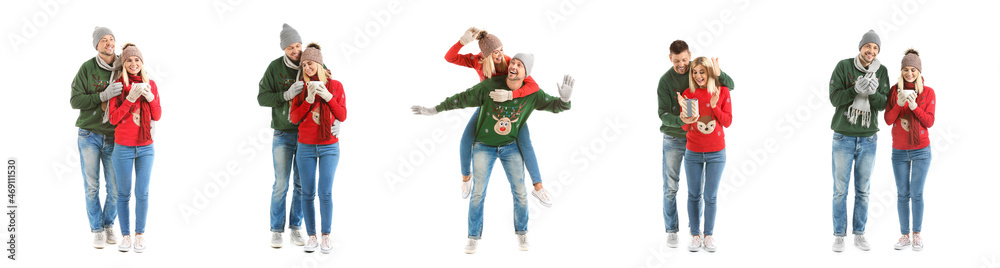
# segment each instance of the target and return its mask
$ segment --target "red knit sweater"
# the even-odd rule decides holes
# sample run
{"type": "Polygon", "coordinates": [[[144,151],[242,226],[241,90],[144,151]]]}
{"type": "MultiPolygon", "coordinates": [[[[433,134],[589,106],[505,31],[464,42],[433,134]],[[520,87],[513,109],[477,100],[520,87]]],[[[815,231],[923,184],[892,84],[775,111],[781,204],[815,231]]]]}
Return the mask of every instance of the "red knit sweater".
{"type": "Polygon", "coordinates": [[[698,89],[693,93],[688,89],[684,90],[682,94],[684,98],[698,100],[700,118],[697,122],[682,126],[683,130],[687,131],[686,137],[687,139],[686,148],[691,151],[703,153],[706,152],[716,152],[725,149],[725,134],[723,129],[730,126],[732,122],[732,112],[730,95],[728,88],[723,86],[719,88],[720,92],[719,99],[715,108],[711,108],[710,102],[712,97],[707,89],[698,89]]]}
{"type": "MultiPolygon", "coordinates": [[[[884,118],[887,124],[892,126],[893,149],[908,150],[921,149],[930,145],[928,128],[933,126],[935,118],[936,97],[933,89],[925,85],[922,92],[917,96],[916,101],[918,104],[916,109],[910,110],[907,102],[902,106],[897,105],[897,87],[895,84],[891,89],[884,118]],[[905,120],[906,128],[903,127],[905,120]]],[[[914,85],[911,83],[904,83],[904,89],[913,89],[914,85]]]]}
{"type": "MultiPolygon", "coordinates": [[[[461,42],[458,42],[449,49],[445,56],[446,61],[461,66],[472,68],[476,71],[481,82],[487,78],[482,72],[482,60],[483,58],[481,54],[458,54],[462,46],[461,42]]],[[[512,92],[514,98],[519,98],[530,95],[538,91],[539,87],[535,80],[531,76],[527,76],[524,80],[524,85],[520,88],[512,92]]],[[[503,75],[507,75],[508,70],[494,70],[492,76],[503,75]]],[[[505,59],[509,63],[511,59],[510,57],[505,55],[505,59]]]]}
{"type": "MultiPolygon", "coordinates": [[[[319,95],[315,96],[315,100],[313,104],[307,102],[298,97],[293,100],[290,117],[291,123],[298,123],[298,141],[305,144],[322,145],[327,145],[339,142],[339,137],[333,136],[326,140],[322,140],[317,131],[320,131],[319,116],[327,116],[332,122],[334,119],[343,122],[346,120],[346,98],[341,82],[329,78],[326,83],[326,90],[332,93],[333,97],[327,102],[331,109],[329,114],[319,114],[320,110],[318,104],[324,100],[319,95]]],[[[308,89],[304,89],[301,94],[307,94],[308,89]]],[[[330,131],[330,129],[326,129],[322,131],[330,131]]]]}
{"type": "MultiPolygon", "coordinates": [[[[118,97],[109,99],[109,121],[116,125],[115,130],[115,143],[127,146],[145,146],[153,143],[152,137],[146,140],[141,139],[139,134],[141,121],[141,112],[140,105],[129,101],[125,97],[123,103],[119,103],[118,97]]],[[[149,80],[151,91],[154,96],[154,100],[149,103],[151,120],[156,121],[160,119],[161,113],[160,98],[156,84],[153,80],[149,80]]],[[[122,96],[126,96],[131,92],[132,84],[143,82],[142,81],[133,81],[123,88],[122,96]]],[[[137,102],[144,100],[144,97],[140,96],[137,102]]],[[[123,82],[122,77],[114,82],[123,82]]]]}

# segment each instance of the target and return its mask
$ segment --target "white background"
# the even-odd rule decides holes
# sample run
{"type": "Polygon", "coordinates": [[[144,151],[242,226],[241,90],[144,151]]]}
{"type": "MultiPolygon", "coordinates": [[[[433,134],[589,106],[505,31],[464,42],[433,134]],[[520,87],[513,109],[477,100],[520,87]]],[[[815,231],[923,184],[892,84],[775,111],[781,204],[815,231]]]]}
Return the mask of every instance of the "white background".
{"type": "MultiPolygon", "coordinates": [[[[996,3],[987,1],[758,1],[674,2],[570,1],[344,1],[265,3],[261,1],[64,2],[45,1],[4,2],[2,10],[2,124],[0,156],[19,158],[18,261],[3,260],[4,267],[26,267],[46,264],[100,267],[166,267],[178,264],[277,267],[347,266],[351,267],[428,266],[630,267],[774,265],[799,266],[998,267],[997,175],[990,170],[997,147],[987,135],[997,130],[989,113],[998,95],[993,83],[998,69],[996,3]],[[924,252],[891,249],[899,234],[891,165],[891,135],[881,116],[877,157],[872,181],[867,236],[873,249],[865,253],[850,245],[844,253],[832,253],[831,188],[829,77],[837,61],[857,55],[857,42],[868,29],[875,29],[882,41],[880,59],[896,83],[904,49],[920,49],[927,86],[935,88],[939,102],[935,124],[931,129],[933,159],[925,190],[924,252]],[[498,162],[488,193],[483,236],[478,254],[464,255],[468,200],[460,199],[457,145],[472,109],[425,117],[410,115],[409,105],[432,105],[478,82],[473,70],[444,62],[444,54],[469,26],[484,28],[502,39],[506,53],[533,52],[537,58],[532,75],[550,95],[564,73],[577,77],[572,110],[561,114],[537,113],[529,124],[546,185],[556,205],[546,209],[530,198],[529,252],[516,251],[508,186],[498,162]],[[137,43],[160,90],[164,113],[157,130],[145,253],[120,253],[113,247],[93,249],[85,210],[74,123],[79,111],[69,108],[69,84],[82,62],[95,56],[90,33],[98,25],[113,29],[119,48],[127,42],[137,43]],[[345,86],[350,111],[341,136],[342,156],[333,185],[333,254],[306,254],[286,241],[284,249],[269,248],[268,208],[273,176],[269,109],[256,105],[257,82],[270,61],[282,55],[278,35],[285,21],[297,29],[304,41],[321,43],[326,64],[345,86]],[[658,78],[669,68],[667,46],[675,39],[687,40],[696,56],[718,56],[722,67],[735,80],[733,125],[726,130],[728,160],[722,181],[716,230],[718,253],[689,253],[683,247],[691,238],[681,236],[682,248],[666,249],[662,213],[661,144],[655,94],[658,78]]],[[[684,181],[677,199],[682,234],[688,232],[684,181]]],[[[479,52],[474,44],[461,52],[479,52]]]]}

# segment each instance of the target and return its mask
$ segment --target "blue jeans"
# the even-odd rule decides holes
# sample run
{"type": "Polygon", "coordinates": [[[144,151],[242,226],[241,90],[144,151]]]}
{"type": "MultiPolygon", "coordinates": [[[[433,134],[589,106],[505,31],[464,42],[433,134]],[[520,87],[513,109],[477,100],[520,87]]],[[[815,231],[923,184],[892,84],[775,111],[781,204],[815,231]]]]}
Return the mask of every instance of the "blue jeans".
{"type": "Polygon", "coordinates": [[[84,180],[86,208],[91,231],[95,233],[101,232],[112,226],[117,215],[116,205],[117,201],[116,181],[112,162],[112,154],[115,148],[113,135],[107,136],[91,132],[81,128],[78,132],[78,146],[80,154],[81,169],[84,180]],[[103,163],[106,193],[105,204],[102,211],[99,196],[100,172],[103,163]]]}
{"type": "Polygon", "coordinates": [[[662,167],[663,183],[663,215],[667,233],[675,233],[679,231],[678,222],[678,217],[676,201],[676,194],[678,190],[681,163],[684,157],[686,149],[686,139],[682,138],[677,138],[663,133],[663,163],[662,167]]]}
{"type": "Polygon", "coordinates": [[[113,161],[117,182],[117,205],[120,227],[123,235],[129,235],[130,220],[129,205],[133,183],[132,178],[133,166],[135,169],[135,191],[136,203],[135,208],[136,212],[135,229],[135,233],[140,234],[145,233],[145,226],[148,208],[148,196],[150,179],[154,156],[154,149],[153,144],[142,146],[128,146],[116,144],[113,154],[113,161]]]}
{"type": "Polygon", "coordinates": [[[317,145],[298,143],[296,158],[302,189],[302,204],[305,217],[305,224],[308,235],[316,235],[315,224],[315,200],[318,192],[320,202],[321,230],[322,234],[330,234],[332,222],[332,184],[340,156],[339,143],[327,145],[317,145]],[[317,167],[319,172],[318,181],[316,175],[317,167]]]}
{"type": "Polygon", "coordinates": [[[847,190],[853,167],[855,196],[853,220],[853,235],[863,235],[866,223],[869,198],[870,178],[874,166],[877,140],[877,134],[867,137],[855,137],[834,133],[832,145],[832,171],[834,184],[832,201],[834,236],[846,236],[847,219],[846,210],[847,190]]]}
{"type": "MultiPolygon", "coordinates": [[[[530,138],[530,133],[526,124],[519,129],[517,141],[523,159],[533,184],[542,182],[537,160],[530,138]]],[[[467,125],[460,141],[460,163],[462,175],[467,176],[471,175],[472,157],[473,144],[476,136],[475,130],[480,108],[477,109],[467,125]]]]}
{"type": "Polygon", "coordinates": [[[693,236],[703,234],[700,230],[701,201],[704,201],[704,235],[708,236],[713,234],[717,208],[717,197],[722,175],[726,161],[726,152],[724,148],[723,150],[715,152],[700,153],[687,150],[684,157],[686,174],[688,187],[688,198],[687,203],[690,229],[693,236]]]}
{"type": "Polygon", "coordinates": [[[302,221],[301,196],[302,192],[299,175],[298,168],[295,163],[295,157],[298,144],[297,141],[298,133],[275,130],[272,145],[272,151],[275,181],[272,188],[272,192],[270,210],[270,228],[272,232],[284,232],[285,220],[286,199],[290,176],[293,183],[293,191],[290,211],[288,217],[289,227],[296,230],[301,228],[302,221]]]}
{"type": "Polygon", "coordinates": [[[507,177],[513,197],[514,225],[516,234],[526,234],[528,220],[527,193],[524,184],[524,164],[516,142],[497,147],[486,145],[476,141],[473,148],[474,158],[474,172],[473,177],[474,183],[470,200],[468,219],[468,238],[473,239],[480,239],[483,227],[483,215],[486,192],[493,166],[497,158],[499,158],[507,177]]]}
{"type": "Polygon", "coordinates": [[[921,232],[922,219],[924,204],[922,195],[931,160],[931,146],[924,147],[926,148],[911,150],[903,150],[893,149],[891,157],[897,190],[897,210],[901,229],[901,233],[905,235],[910,233],[910,200],[912,200],[912,210],[913,232],[917,233],[921,232]]]}

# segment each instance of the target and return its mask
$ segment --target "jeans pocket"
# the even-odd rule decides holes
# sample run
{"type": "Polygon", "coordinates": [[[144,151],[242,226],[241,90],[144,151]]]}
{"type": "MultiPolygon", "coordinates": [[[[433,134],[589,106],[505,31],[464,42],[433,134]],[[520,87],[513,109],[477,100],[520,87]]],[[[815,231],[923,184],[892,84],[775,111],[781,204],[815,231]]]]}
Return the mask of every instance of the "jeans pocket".
{"type": "Polygon", "coordinates": [[[274,130],[273,135],[275,137],[280,137],[284,135],[284,131],[274,130]]]}
{"type": "Polygon", "coordinates": [[[845,136],[841,134],[837,133],[834,133],[833,138],[834,141],[841,141],[843,140],[845,136]]]}
{"type": "Polygon", "coordinates": [[[91,132],[88,131],[81,128],[81,129],[78,130],[78,136],[81,137],[87,137],[91,135],[91,132]]]}
{"type": "Polygon", "coordinates": [[[866,139],[870,142],[877,142],[878,136],[877,138],[877,134],[875,134],[871,136],[866,139]]]}

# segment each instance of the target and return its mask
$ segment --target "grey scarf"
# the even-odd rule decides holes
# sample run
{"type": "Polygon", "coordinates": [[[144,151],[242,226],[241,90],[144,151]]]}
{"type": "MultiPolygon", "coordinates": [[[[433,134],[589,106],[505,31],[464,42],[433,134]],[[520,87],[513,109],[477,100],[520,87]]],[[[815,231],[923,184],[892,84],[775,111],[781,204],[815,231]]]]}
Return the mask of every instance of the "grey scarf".
{"type": "Polygon", "coordinates": [[[287,67],[298,71],[296,75],[296,80],[297,82],[300,78],[301,74],[301,68],[300,66],[293,63],[287,56],[288,55],[283,55],[283,61],[286,66],[287,67]]]}
{"type": "MultiPolygon", "coordinates": [[[[100,56],[100,53],[95,59],[98,65],[98,67],[104,70],[111,71],[111,75],[108,82],[109,86],[114,80],[117,73],[116,67],[118,67],[120,58],[118,55],[115,55],[112,65],[107,64],[100,56]]],[[[109,120],[110,107],[104,113],[102,117],[102,122],[106,124],[109,120]]]]}
{"type": "Polygon", "coordinates": [[[871,122],[871,111],[868,96],[874,93],[877,88],[879,83],[878,79],[875,75],[876,71],[881,67],[880,63],[878,59],[874,59],[868,67],[869,68],[864,68],[860,61],[860,55],[854,59],[854,67],[859,70],[865,73],[865,76],[859,77],[856,83],[860,83],[863,79],[869,81],[865,90],[857,94],[852,104],[846,113],[848,120],[852,125],[856,125],[860,116],[862,122],[862,126],[869,127],[871,122]]]}

